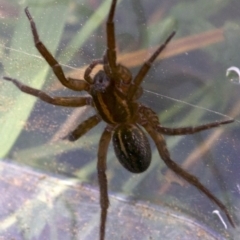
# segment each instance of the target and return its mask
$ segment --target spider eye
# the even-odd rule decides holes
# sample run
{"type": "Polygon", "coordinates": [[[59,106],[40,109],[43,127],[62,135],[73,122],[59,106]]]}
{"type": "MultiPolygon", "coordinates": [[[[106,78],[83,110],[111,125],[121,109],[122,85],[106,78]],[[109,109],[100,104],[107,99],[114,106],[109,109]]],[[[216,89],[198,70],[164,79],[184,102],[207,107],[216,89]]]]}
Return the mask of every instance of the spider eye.
{"type": "Polygon", "coordinates": [[[104,71],[103,72],[102,70],[98,72],[95,76],[93,80],[94,89],[98,91],[102,91],[106,89],[109,85],[110,84],[110,80],[109,78],[104,71]]]}
{"type": "Polygon", "coordinates": [[[95,75],[94,80],[94,84],[101,83],[109,82],[109,79],[105,72],[101,70],[102,71],[100,71],[95,75]]]}

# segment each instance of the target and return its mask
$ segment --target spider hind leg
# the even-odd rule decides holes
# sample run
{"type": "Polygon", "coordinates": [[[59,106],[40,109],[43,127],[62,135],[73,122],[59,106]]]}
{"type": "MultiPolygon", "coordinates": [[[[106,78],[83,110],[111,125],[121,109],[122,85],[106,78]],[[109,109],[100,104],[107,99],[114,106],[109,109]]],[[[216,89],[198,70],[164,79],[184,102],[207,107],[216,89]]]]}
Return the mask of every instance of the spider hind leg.
{"type": "Polygon", "coordinates": [[[195,176],[189,173],[185,170],[182,168],[170,158],[170,155],[166,145],[166,143],[162,135],[157,132],[148,124],[144,124],[144,127],[153,140],[158,150],[159,154],[164,162],[173,172],[185,180],[189,183],[194,186],[204,194],[222,210],[225,214],[232,227],[236,227],[235,226],[234,222],[229,213],[225,205],[206,188],[195,176]]]}

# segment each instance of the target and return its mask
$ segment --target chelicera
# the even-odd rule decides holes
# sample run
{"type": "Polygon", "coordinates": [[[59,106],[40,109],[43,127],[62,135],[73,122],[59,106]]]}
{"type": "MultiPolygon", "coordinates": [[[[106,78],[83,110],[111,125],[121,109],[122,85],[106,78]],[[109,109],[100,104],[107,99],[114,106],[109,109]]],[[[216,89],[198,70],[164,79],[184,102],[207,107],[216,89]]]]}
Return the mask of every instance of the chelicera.
{"type": "Polygon", "coordinates": [[[150,108],[137,101],[143,93],[141,83],[151,67],[152,63],[165,48],[175,34],[173,31],[166,40],[151,56],[140,68],[134,78],[128,68],[122,65],[117,63],[117,59],[115,45],[115,37],[114,16],[117,0],[112,0],[110,9],[106,25],[107,44],[107,48],[102,58],[92,61],[85,71],[83,79],[77,79],[66,77],[60,65],[40,40],[38,34],[35,24],[31,15],[26,7],[25,12],[30,23],[35,45],[39,52],[47,62],[60,82],[66,87],[75,91],[86,91],[90,95],[86,97],[53,97],[40,90],[27,86],[15,79],[8,77],[4,77],[4,79],[13,83],[23,92],[34,96],[46,102],[54,105],[70,107],[81,107],[87,105],[91,105],[97,113],[80,124],[64,138],[74,142],[95,126],[101,121],[105,121],[106,125],[99,142],[97,168],[100,191],[100,202],[101,210],[99,235],[100,240],[105,240],[105,230],[107,219],[107,213],[109,205],[107,180],[106,173],[106,160],[108,148],[111,138],[113,143],[115,153],[117,158],[124,168],[133,173],[140,173],[146,171],[150,164],[151,160],[151,151],[149,142],[146,133],[151,137],[157,148],[160,156],[167,166],[176,174],[194,186],[203,193],[221,209],[226,215],[232,226],[234,226],[233,220],[224,204],[217,198],[193,175],[189,173],[172,160],[166,145],[163,135],[169,135],[173,136],[191,134],[233,122],[233,120],[220,121],[194,127],[169,128],[161,126],[157,114],[150,108]],[[94,77],[91,77],[91,73],[94,67],[99,64],[103,66],[103,70],[98,71],[94,77]]]}

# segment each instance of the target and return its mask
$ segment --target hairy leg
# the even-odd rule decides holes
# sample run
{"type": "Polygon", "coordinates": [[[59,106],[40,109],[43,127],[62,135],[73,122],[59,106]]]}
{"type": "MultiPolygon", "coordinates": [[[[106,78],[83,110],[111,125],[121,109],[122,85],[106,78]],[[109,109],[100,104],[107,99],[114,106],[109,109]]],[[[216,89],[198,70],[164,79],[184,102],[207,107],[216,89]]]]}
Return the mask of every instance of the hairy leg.
{"type": "Polygon", "coordinates": [[[203,193],[221,209],[226,215],[230,223],[234,228],[236,226],[235,225],[227,209],[223,203],[217,198],[203,185],[201,183],[195,176],[189,173],[185,170],[183,169],[176,163],[170,158],[170,155],[166,145],[166,143],[162,135],[156,132],[155,131],[149,124],[146,124],[142,127],[144,127],[151,137],[155,143],[157,147],[159,154],[167,166],[176,174],[194,186],[203,193]]]}
{"type": "Polygon", "coordinates": [[[76,129],[68,134],[67,136],[63,137],[63,139],[68,139],[70,141],[76,141],[78,139],[94,127],[101,121],[101,119],[98,115],[94,115],[86,120],[76,127],[76,129]]]}
{"type": "Polygon", "coordinates": [[[106,160],[107,152],[110,140],[111,140],[111,133],[110,128],[106,127],[102,135],[99,143],[98,156],[98,161],[97,166],[98,176],[100,191],[100,204],[101,208],[100,229],[100,240],[104,240],[105,236],[105,232],[107,217],[107,212],[109,205],[108,190],[106,172],[107,167],[106,166],[106,160]]]}
{"type": "Polygon", "coordinates": [[[34,43],[37,49],[42,56],[47,62],[52,69],[56,76],[63,85],[68,88],[77,91],[86,90],[87,92],[88,87],[88,83],[82,80],[78,80],[71,78],[66,78],[61,66],[41,41],[39,37],[35,23],[30,13],[27,8],[25,8],[25,12],[27,17],[28,18],[30,23],[34,41],[34,43]]]}
{"type": "Polygon", "coordinates": [[[62,106],[71,107],[79,107],[87,105],[92,105],[92,98],[90,97],[54,97],[50,96],[44,92],[40,90],[30,87],[22,83],[15,79],[7,77],[3,77],[3,79],[4,79],[11,82],[17,87],[19,88],[19,90],[25,93],[29,94],[38,98],[45,102],[49,103],[50,104],[62,106]]]}

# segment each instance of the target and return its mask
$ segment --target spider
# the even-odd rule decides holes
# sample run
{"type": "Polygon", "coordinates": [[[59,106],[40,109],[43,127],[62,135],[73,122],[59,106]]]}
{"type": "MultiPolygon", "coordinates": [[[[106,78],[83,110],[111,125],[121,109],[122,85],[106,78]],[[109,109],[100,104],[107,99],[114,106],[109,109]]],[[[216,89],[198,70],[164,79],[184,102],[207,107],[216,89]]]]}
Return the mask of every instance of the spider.
{"type": "Polygon", "coordinates": [[[165,41],[140,68],[135,77],[132,77],[131,73],[127,67],[117,63],[116,49],[115,44],[115,36],[114,17],[117,0],[112,0],[106,25],[107,44],[107,48],[102,58],[92,61],[85,71],[83,79],[75,79],[70,77],[66,77],[61,67],[39,38],[35,23],[27,7],[25,12],[30,24],[35,46],[39,52],[47,62],[62,85],[74,91],[86,91],[90,96],[72,97],[53,97],[40,90],[28,86],[23,84],[17,80],[9,77],[4,77],[4,79],[13,83],[23,92],[35,96],[45,102],[55,105],[70,107],[81,107],[86,105],[90,105],[96,110],[96,114],[79,124],[75,129],[63,138],[74,142],[102,121],[107,124],[99,140],[97,168],[100,193],[100,204],[101,210],[99,232],[99,240],[105,240],[105,229],[109,204],[108,191],[106,172],[106,160],[108,148],[111,139],[112,139],[115,155],[124,168],[133,173],[141,173],[147,170],[151,161],[151,148],[146,133],[152,138],[158,150],[160,156],[167,166],[176,174],[194,186],[204,194],[222,210],[226,215],[231,225],[234,227],[234,223],[225,205],[217,198],[193,175],[189,173],[172,160],[163,135],[171,135],[171,136],[192,134],[222,125],[232,123],[233,120],[220,121],[194,127],[168,128],[161,125],[157,115],[152,109],[144,105],[138,101],[143,91],[141,84],[144,78],[150,69],[153,62],[166,47],[175,34],[174,30],[165,41]],[[99,64],[103,66],[103,70],[99,70],[92,79],[91,74],[94,67],[99,64]]]}

